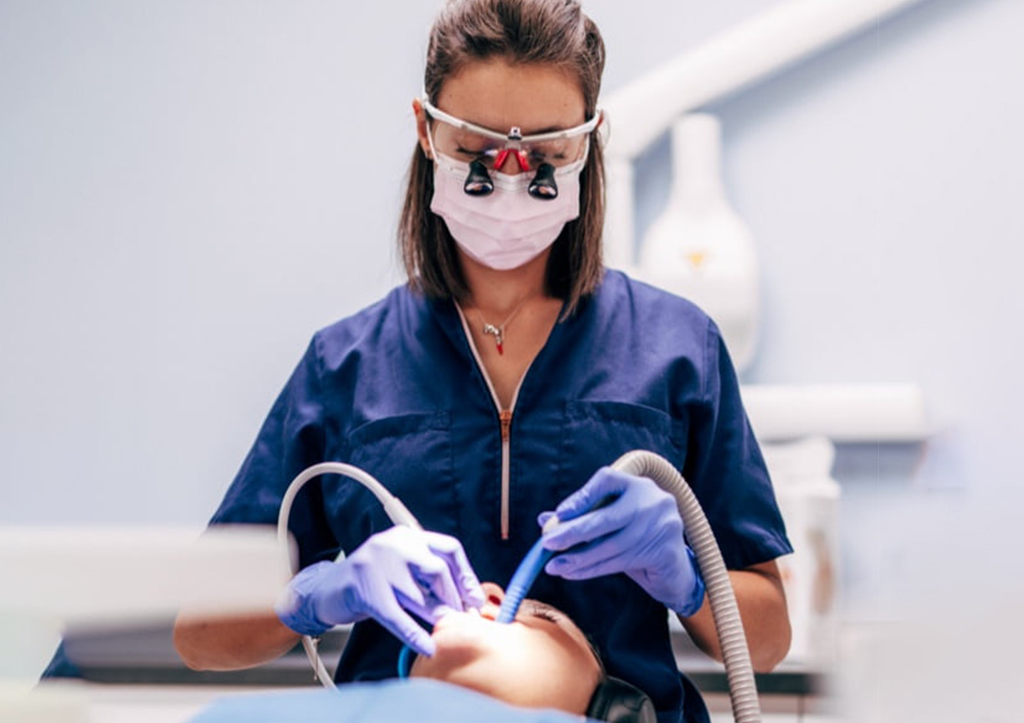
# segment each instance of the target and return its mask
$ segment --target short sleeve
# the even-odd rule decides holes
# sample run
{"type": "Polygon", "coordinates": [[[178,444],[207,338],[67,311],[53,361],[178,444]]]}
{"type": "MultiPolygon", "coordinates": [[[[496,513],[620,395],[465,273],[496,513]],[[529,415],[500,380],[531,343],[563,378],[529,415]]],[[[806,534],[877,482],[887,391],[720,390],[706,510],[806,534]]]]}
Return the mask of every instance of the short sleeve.
{"type": "MultiPolygon", "coordinates": [[[[322,388],[318,338],[314,337],[304,355],[274,403],[253,445],[219,507],[210,521],[210,525],[236,523],[276,525],[281,502],[288,485],[303,469],[325,460],[325,401],[322,388]]],[[[326,522],[321,487],[314,479],[297,495],[290,514],[289,529],[295,537],[300,551],[300,567],[321,559],[332,559],[340,549],[326,522]]]]}
{"type": "Polygon", "coordinates": [[[700,502],[718,541],[727,567],[737,569],[768,561],[792,552],[763,457],[742,404],[737,376],[717,326],[709,319],[705,342],[700,402],[692,411],[687,458],[683,473],[700,502]]]}

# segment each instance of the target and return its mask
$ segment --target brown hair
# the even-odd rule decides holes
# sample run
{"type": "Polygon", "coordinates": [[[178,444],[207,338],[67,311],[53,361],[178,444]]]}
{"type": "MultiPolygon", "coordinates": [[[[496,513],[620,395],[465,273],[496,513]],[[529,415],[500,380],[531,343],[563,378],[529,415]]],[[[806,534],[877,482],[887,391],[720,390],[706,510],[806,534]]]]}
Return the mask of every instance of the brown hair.
{"type": "MultiPolygon", "coordinates": [[[[605,57],[604,43],[596,25],[583,13],[577,0],[449,0],[434,22],[428,42],[424,86],[428,99],[436,104],[444,81],[469,63],[499,57],[514,63],[548,64],[567,70],[578,80],[583,96],[586,119],[594,117],[605,57]]],[[[408,185],[397,231],[400,249],[410,284],[428,295],[441,298],[463,299],[468,292],[453,240],[443,220],[429,210],[433,192],[433,163],[417,144],[408,174],[408,185]]],[[[571,314],[582,297],[594,291],[603,276],[601,251],[605,201],[603,153],[597,133],[592,135],[588,160],[580,176],[580,217],[567,223],[552,247],[546,272],[547,292],[566,301],[565,315],[571,314]]]]}

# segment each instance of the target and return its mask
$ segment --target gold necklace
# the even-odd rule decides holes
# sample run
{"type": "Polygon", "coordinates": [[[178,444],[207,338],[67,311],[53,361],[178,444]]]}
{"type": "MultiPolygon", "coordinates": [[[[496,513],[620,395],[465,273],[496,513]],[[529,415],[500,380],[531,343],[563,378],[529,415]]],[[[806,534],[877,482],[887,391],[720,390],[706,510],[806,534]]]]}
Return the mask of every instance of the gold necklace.
{"type": "Polygon", "coordinates": [[[500,325],[494,325],[487,322],[479,309],[475,309],[477,315],[482,326],[482,330],[485,335],[489,334],[494,336],[497,350],[499,355],[503,355],[503,346],[505,329],[507,326],[522,308],[529,297],[524,297],[500,325]]]}

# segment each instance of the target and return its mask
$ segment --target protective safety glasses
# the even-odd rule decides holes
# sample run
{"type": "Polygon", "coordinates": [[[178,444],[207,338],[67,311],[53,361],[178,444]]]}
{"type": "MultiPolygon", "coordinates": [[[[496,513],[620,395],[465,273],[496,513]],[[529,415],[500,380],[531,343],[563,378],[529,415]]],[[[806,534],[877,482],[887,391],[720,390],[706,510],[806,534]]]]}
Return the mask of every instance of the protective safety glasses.
{"type": "Polygon", "coordinates": [[[585,123],[571,128],[524,136],[519,127],[511,127],[507,133],[495,131],[452,116],[435,107],[425,98],[423,104],[427,115],[437,122],[427,129],[434,152],[470,165],[464,188],[469,195],[487,195],[495,189],[489,173],[503,168],[509,156],[513,157],[522,172],[535,172],[528,192],[536,198],[549,199],[557,196],[556,172],[585,158],[590,134],[600,122],[600,113],[585,123]]]}

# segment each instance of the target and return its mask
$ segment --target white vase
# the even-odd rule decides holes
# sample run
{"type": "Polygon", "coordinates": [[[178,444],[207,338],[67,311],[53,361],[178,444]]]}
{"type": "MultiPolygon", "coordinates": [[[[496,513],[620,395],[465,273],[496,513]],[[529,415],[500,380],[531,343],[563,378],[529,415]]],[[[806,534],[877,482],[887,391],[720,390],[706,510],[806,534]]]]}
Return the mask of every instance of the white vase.
{"type": "Polygon", "coordinates": [[[746,225],[730,206],[724,192],[721,169],[721,133],[719,121],[710,114],[690,114],[679,119],[672,127],[673,162],[673,187],[667,207],[646,233],[641,249],[638,272],[641,279],[691,300],[712,317],[720,328],[736,367],[740,372],[750,365],[755,351],[759,305],[756,254],[752,235],[746,225]]]}

